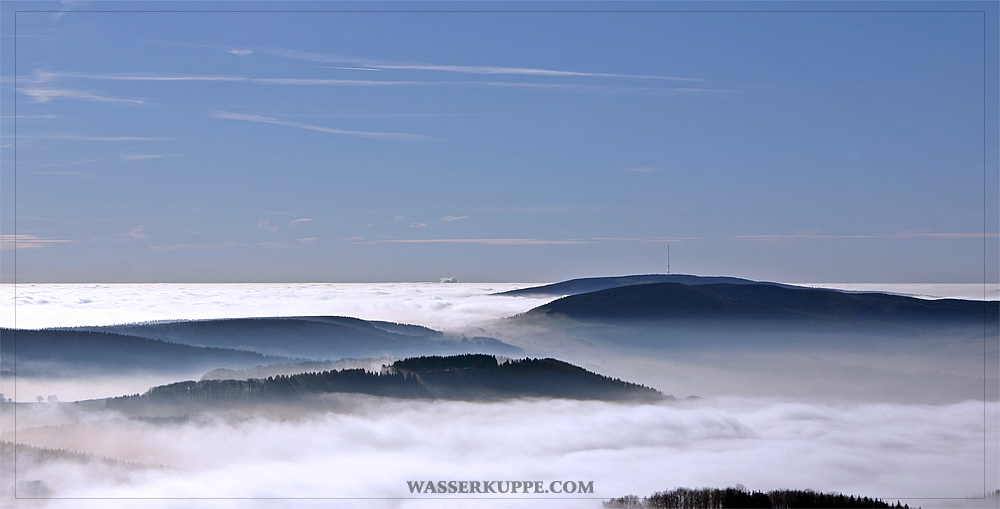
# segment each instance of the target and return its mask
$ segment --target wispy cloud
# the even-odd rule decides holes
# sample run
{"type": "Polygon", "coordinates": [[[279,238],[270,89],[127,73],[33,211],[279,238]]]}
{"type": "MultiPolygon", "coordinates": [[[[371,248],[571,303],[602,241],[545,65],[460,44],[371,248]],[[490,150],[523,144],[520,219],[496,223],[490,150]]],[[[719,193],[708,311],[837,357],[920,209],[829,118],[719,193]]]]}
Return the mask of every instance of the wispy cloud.
{"type": "Polygon", "coordinates": [[[701,237],[626,237],[597,237],[585,239],[592,242],[631,242],[654,243],[675,242],[679,242],[701,240],[701,237]]]}
{"type": "Polygon", "coordinates": [[[50,239],[28,234],[0,234],[0,251],[5,251],[19,249],[37,249],[49,247],[55,244],[73,242],[70,240],[54,239],[50,239]]]}
{"type": "MultiPolygon", "coordinates": [[[[35,85],[63,77],[69,78],[99,80],[181,82],[242,82],[267,85],[371,87],[440,86],[489,87],[547,90],[561,90],[590,93],[637,94],[670,95],[712,92],[735,92],[729,89],[678,87],[671,88],[655,87],[624,87],[620,85],[553,82],[455,80],[374,80],[311,78],[253,78],[245,76],[218,75],[135,73],[96,73],[36,71],[34,78],[35,85]]],[[[580,73],[549,71],[549,76],[604,76],[622,78],[645,78],[699,80],[692,78],[677,78],[635,75],[591,73],[580,73]]],[[[545,76],[544,72],[532,73],[526,68],[492,68],[511,72],[479,72],[465,71],[474,74],[489,74],[496,75],[511,74],[545,76]]],[[[397,68],[416,68],[404,66],[386,66],[382,68],[353,67],[348,69],[375,71],[397,68]]],[[[459,68],[463,66],[424,66],[423,70],[445,70],[449,67],[459,68]]],[[[486,67],[465,66],[469,69],[491,69],[486,67]]],[[[108,100],[129,100],[120,98],[104,98],[108,100]]],[[[43,96],[39,98],[46,101],[51,98],[43,96]]]]}
{"type": "Polygon", "coordinates": [[[233,48],[229,49],[225,49],[224,52],[239,56],[247,56],[252,54],[254,50],[246,49],[240,49],[233,48]]]}
{"type": "Polygon", "coordinates": [[[462,220],[469,218],[471,216],[465,215],[463,216],[446,216],[441,218],[440,221],[445,222],[451,222],[455,221],[462,220]]]}
{"type": "Polygon", "coordinates": [[[656,168],[645,166],[636,167],[627,168],[624,170],[628,172],[639,173],[652,173],[658,171],[656,168]]]}
{"type": "Polygon", "coordinates": [[[4,114],[0,115],[0,119],[53,119],[60,118],[56,115],[51,114],[41,115],[25,115],[21,114],[15,115],[10,115],[4,114]]]}
{"type": "Polygon", "coordinates": [[[261,218],[257,223],[257,227],[264,230],[272,232],[276,232],[279,228],[278,226],[272,226],[269,218],[261,218]]]}
{"type": "Polygon", "coordinates": [[[310,218],[300,218],[292,220],[288,223],[293,226],[297,224],[314,221],[310,218]]]}
{"type": "Polygon", "coordinates": [[[61,11],[53,12],[50,16],[53,22],[57,21],[63,17],[66,13],[71,11],[76,6],[84,6],[89,4],[90,2],[83,1],[69,0],[60,0],[60,4],[64,7],[61,11]]]}
{"type": "Polygon", "coordinates": [[[32,103],[47,103],[54,99],[69,99],[96,102],[136,104],[145,104],[144,100],[99,95],[90,91],[48,88],[23,87],[18,89],[22,93],[32,98],[32,103]]]}
{"type": "Polygon", "coordinates": [[[133,228],[128,232],[120,234],[118,235],[138,240],[144,240],[149,239],[149,235],[144,232],[145,227],[142,225],[133,228]]]}
{"type": "Polygon", "coordinates": [[[729,238],[743,240],[776,241],[807,240],[838,240],[861,239],[906,239],[919,238],[949,240],[960,239],[971,239],[994,238],[1000,237],[1000,233],[994,232],[937,232],[918,230],[885,234],[843,235],[807,233],[765,235],[748,235],[734,236],[729,238]]]}
{"type": "Polygon", "coordinates": [[[782,241],[811,239],[863,239],[886,238],[889,236],[883,235],[831,235],[809,234],[772,234],[768,235],[746,235],[732,236],[731,239],[747,240],[770,241],[782,241]]]}
{"type": "Polygon", "coordinates": [[[333,69],[346,70],[370,71],[374,71],[379,72],[383,70],[378,68],[360,67],[336,66],[317,66],[317,67],[333,69]]]}
{"type": "Polygon", "coordinates": [[[1000,237],[1000,233],[994,232],[935,232],[927,230],[915,230],[896,233],[891,235],[891,237],[898,238],[915,238],[952,239],[970,239],[993,238],[1000,237]]]}
{"type": "MultiPolygon", "coordinates": [[[[477,81],[473,80],[455,81],[401,80],[364,80],[309,78],[255,78],[247,81],[258,84],[273,85],[327,86],[380,87],[392,87],[415,86],[427,87],[434,86],[449,86],[535,89],[546,90],[564,90],[580,92],[606,92],[627,91],[635,92],[647,89],[628,89],[606,85],[593,85],[574,83],[549,83],[506,81],[477,81]]],[[[652,88],[650,90],[664,90],[652,88]]]]}
{"type": "Polygon", "coordinates": [[[391,243],[412,244],[472,244],[495,245],[552,245],[575,244],[585,244],[589,242],[585,240],[551,240],[537,239],[515,238],[480,238],[478,239],[391,239],[366,242],[354,242],[358,244],[391,243]]]}
{"type": "Polygon", "coordinates": [[[252,115],[220,111],[216,111],[211,114],[216,118],[271,124],[297,128],[333,134],[377,139],[400,140],[429,140],[434,138],[415,134],[388,132],[376,132],[356,131],[332,128],[279,120],[275,118],[258,115],[252,115]]]}
{"type": "Polygon", "coordinates": [[[47,82],[59,78],[68,78],[119,81],[203,81],[242,82],[251,81],[249,77],[237,76],[190,74],[130,73],[100,73],[70,72],[36,71],[33,75],[34,83],[47,82]]]}
{"type": "Polygon", "coordinates": [[[395,86],[424,86],[446,84],[454,84],[462,82],[441,82],[410,80],[362,80],[340,79],[306,78],[257,78],[250,80],[254,83],[270,85],[301,85],[312,86],[319,85],[352,86],[384,87],[395,86]]]}
{"type": "MultiPolygon", "coordinates": [[[[376,244],[387,243],[410,244],[471,244],[494,245],[518,245],[522,246],[537,245],[564,245],[618,242],[653,243],[697,241],[703,239],[699,237],[631,237],[627,238],[617,237],[576,238],[555,240],[551,239],[507,238],[480,238],[440,239],[396,239],[386,236],[377,237],[387,237],[381,240],[365,241],[359,237],[345,238],[355,244],[376,244]]],[[[415,223],[415,225],[424,225],[424,223],[415,223]]]]}
{"type": "Polygon", "coordinates": [[[290,249],[306,247],[315,243],[320,238],[316,237],[308,237],[295,239],[295,243],[281,242],[265,242],[256,244],[261,247],[276,249],[290,249]]]}
{"type": "Polygon", "coordinates": [[[427,225],[427,223],[421,222],[415,222],[408,225],[411,227],[419,228],[426,227],[427,225]]]}
{"type": "Polygon", "coordinates": [[[520,75],[554,77],[596,77],[611,78],[644,79],[699,82],[705,80],[697,78],[666,76],[609,73],[568,71],[537,68],[490,66],[441,65],[401,64],[378,64],[372,66],[384,69],[430,71],[438,71],[460,73],[490,75],[520,75]]]}
{"type": "Polygon", "coordinates": [[[60,72],[37,70],[32,76],[32,83],[36,85],[49,82],[61,78],[68,78],[92,80],[128,81],[201,82],[244,82],[269,85],[325,85],[348,86],[404,86],[478,83],[472,82],[410,80],[365,80],[343,79],[305,78],[253,78],[245,76],[221,75],[187,74],[135,73],[97,73],[75,72],[60,72]]]}
{"type": "Polygon", "coordinates": [[[514,75],[548,77],[585,77],[608,78],[642,79],[699,82],[704,80],[700,78],[653,75],[574,71],[529,67],[492,66],[476,65],[449,65],[391,62],[319,53],[305,52],[286,49],[275,49],[268,52],[274,55],[297,60],[316,62],[350,64],[372,69],[395,70],[430,71],[484,75],[514,75]]]}

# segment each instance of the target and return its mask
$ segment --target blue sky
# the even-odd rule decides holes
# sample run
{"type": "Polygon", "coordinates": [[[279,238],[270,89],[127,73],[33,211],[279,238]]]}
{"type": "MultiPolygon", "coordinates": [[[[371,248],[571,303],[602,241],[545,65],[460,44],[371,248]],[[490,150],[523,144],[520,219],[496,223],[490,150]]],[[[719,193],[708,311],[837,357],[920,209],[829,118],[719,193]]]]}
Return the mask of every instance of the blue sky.
{"type": "Polygon", "coordinates": [[[806,282],[977,282],[998,280],[997,3],[978,3],[530,3],[4,2],[2,6],[2,134],[2,277],[17,282],[382,281],[551,281],[586,276],[666,272],[669,245],[672,272],[806,282]],[[428,12],[487,9],[561,12],[428,12]]]}

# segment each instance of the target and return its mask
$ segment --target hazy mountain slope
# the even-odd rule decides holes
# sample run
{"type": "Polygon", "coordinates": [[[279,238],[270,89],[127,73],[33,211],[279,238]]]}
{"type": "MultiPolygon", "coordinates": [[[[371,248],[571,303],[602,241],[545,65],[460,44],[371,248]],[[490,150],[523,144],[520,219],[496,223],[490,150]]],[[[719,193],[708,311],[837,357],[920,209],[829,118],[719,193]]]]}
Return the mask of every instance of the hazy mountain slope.
{"type": "Polygon", "coordinates": [[[606,400],[659,399],[665,397],[654,389],[603,376],[555,359],[528,359],[499,363],[494,356],[471,354],[449,357],[420,357],[398,361],[377,374],[358,369],[270,377],[266,379],[189,381],[155,387],[143,394],[108,399],[106,407],[129,411],[164,405],[175,407],[189,405],[201,408],[259,402],[290,402],[300,397],[333,392],[358,393],[401,398],[469,400],[490,400],[526,397],[547,397],[606,400]]]}
{"type": "Polygon", "coordinates": [[[324,316],[303,316],[298,317],[246,318],[156,322],[73,329],[113,332],[192,345],[245,349],[267,354],[322,359],[403,356],[473,352],[511,355],[520,353],[519,349],[490,338],[476,338],[464,341],[447,338],[440,332],[421,326],[362,320],[357,318],[324,316]]]}
{"type": "Polygon", "coordinates": [[[929,300],[879,293],[848,293],[834,290],[785,287],[767,284],[723,284],[689,285],[673,283],[657,283],[620,287],[561,298],[526,312],[526,316],[562,316],[581,321],[622,321],[645,320],[686,322],[701,321],[721,323],[749,321],[758,324],[789,324],[807,322],[820,324],[849,326],[891,324],[927,325],[931,324],[954,325],[996,325],[1000,314],[998,303],[952,299],[929,300]]]}
{"type": "Polygon", "coordinates": [[[643,284],[664,283],[674,283],[686,285],[725,284],[764,284],[782,286],[789,286],[778,283],[760,282],[740,278],[720,276],[701,276],[681,274],[648,274],[610,277],[580,278],[542,286],[502,292],[496,295],[551,295],[555,296],[576,295],[613,288],[643,284]]]}
{"type": "Polygon", "coordinates": [[[24,330],[0,329],[3,339],[0,343],[0,355],[4,371],[15,372],[20,376],[71,376],[104,373],[121,373],[133,371],[153,371],[204,370],[221,367],[240,369],[273,362],[288,361],[288,357],[272,357],[253,352],[230,349],[198,347],[115,333],[78,330],[24,330]]]}
{"type": "Polygon", "coordinates": [[[765,285],[686,285],[661,283],[622,287],[561,298],[517,316],[498,321],[492,334],[546,356],[555,356],[605,372],[655,386],[669,387],[681,394],[801,394],[878,398],[896,401],[950,402],[976,398],[995,399],[1000,345],[1000,303],[954,299],[928,300],[878,293],[859,293],[765,285]]]}

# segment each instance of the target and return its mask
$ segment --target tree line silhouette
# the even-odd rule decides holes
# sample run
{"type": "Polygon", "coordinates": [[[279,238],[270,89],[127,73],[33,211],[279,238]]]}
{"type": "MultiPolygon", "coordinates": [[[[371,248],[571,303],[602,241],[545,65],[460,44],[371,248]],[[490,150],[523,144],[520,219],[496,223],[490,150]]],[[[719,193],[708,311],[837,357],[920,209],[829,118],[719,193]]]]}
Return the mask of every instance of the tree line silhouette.
{"type": "Polygon", "coordinates": [[[861,509],[909,509],[909,505],[902,505],[897,501],[895,506],[877,498],[850,496],[838,493],[821,493],[810,490],[774,490],[766,492],[748,490],[741,485],[727,488],[701,488],[697,489],[681,488],[658,492],[643,498],[633,495],[616,498],[604,502],[604,507],[620,509],[861,509]]]}
{"type": "Polygon", "coordinates": [[[272,376],[263,379],[186,381],[152,388],[145,393],[113,398],[106,401],[107,409],[134,410],[150,405],[191,404],[209,406],[237,403],[276,402],[293,400],[305,396],[326,393],[356,393],[403,398],[474,400],[522,397],[549,397],[610,400],[631,399],[660,399],[664,397],[660,392],[648,387],[601,375],[555,359],[531,359],[498,361],[494,355],[468,354],[447,357],[433,356],[404,359],[384,367],[376,373],[358,369],[351,369],[272,376]]]}

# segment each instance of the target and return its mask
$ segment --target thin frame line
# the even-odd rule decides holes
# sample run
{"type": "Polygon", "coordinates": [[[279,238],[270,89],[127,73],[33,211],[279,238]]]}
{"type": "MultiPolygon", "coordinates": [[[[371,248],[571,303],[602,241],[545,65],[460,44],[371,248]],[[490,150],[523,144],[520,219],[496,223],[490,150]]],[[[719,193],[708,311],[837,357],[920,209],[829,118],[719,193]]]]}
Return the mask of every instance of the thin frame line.
{"type": "Polygon", "coordinates": [[[14,188],[13,197],[14,216],[13,221],[13,243],[14,247],[12,255],[14,268],[13,272],[14,324],[13,330],[14,380],[14,398],[13,402],[14,410],[14,441],[13,445],[14,453],[14,478],[13,499],[17,499],[18,480],[17,455],[18,443],[17,432],[18,428],[17,421],[18,398],[17,337],[17,294],[18,282],[17,271],[18,249],[17,220],[18,216],[17,197],[17,150],[18,146],[17,129],[18,80],[17,75],[18,70],[17,61],[17,45],[18,41],[17,32],[17,19],[18,11],[15,11],[13,20],[14,24],[14,88],[14,130],[13,153],[14,160],[13,183],[14,188]]]}
{"type": "MultiPolygon", "coordinates": [[[[14,410],[14,498],[18,500],[17,493],[17,309],[16,301],[17,289],[17,87],[17,14],[22,13],[262,13],[424,13],[430,14],[449,13],[721,13],[965,13],[981,13],[983,20],[983,164],[984,177],[983,194],[984,216],[983,239],[983,277],[984,326],[983,349],[983,495],[979,497],[953,498],[923,497],[880,497],[884,499],[897,498],[917,500],[968,500],[985,499],[987,482],[986,466],[987,422],[986,412],[987,320],[985,309],[990,301],[986,301],[987,269],[987,175],[986,148],[987,124],[986,101],[987,65],[986,51],[987,45],[986,10],[300,10],[83,10],[65,11],[51,10],[14,10],[14,154],[13,197],[14,209],[13,270],[14,306],[14,410]]],[[[326,497],[304,498],[268,497],[215,497],[205,498],[119,497],[115,498],[39,498],[58,500],[297,500],[341,500],[452,499],[500,499],[504,500],[531,499],[601,499],[589,497],[408,497],[326,497]]]]}
{"type": "Polygon", "coordinates": [[[916,13],[981,13],[985,14],[984,10],[874,10],[870,11],[862,10],[727,10],[723,11],[715,10],[418,10],[294,10],[153,10],[78,10],[68,11],[46,10],[21,10],[15,12],[32,13],[185,13],[425,13],[429,14],[448,13],[718,13],[722,14],[729,13],[899,13],[903,12],[916,13]]]}
{"type": "Polygon", "coordinates": [[[986,42],[987,37],[986,13],[984,9],[982,13],[983,25],[983,215],[983,305],[984,309],[983,316],[983,492],[983,499],[987,494],[987,381],[987,319],[990,303],[986,300],[987,290],[987,207],[987,115],[986,111],[987,105],[987,46],[986,42]]]}

